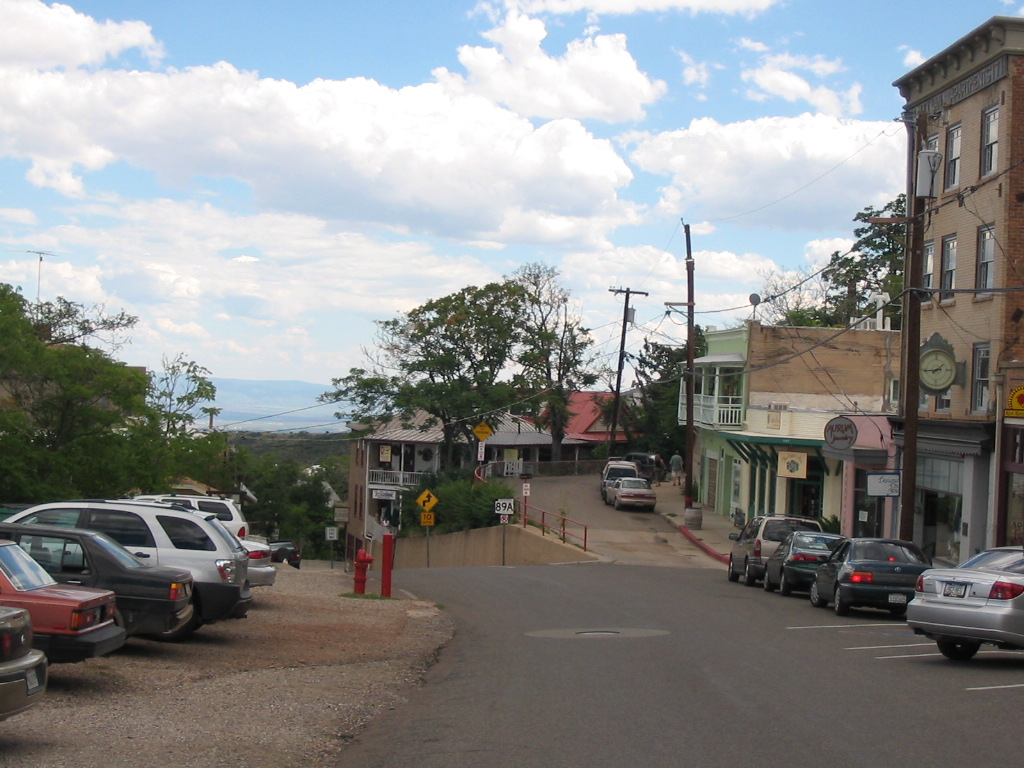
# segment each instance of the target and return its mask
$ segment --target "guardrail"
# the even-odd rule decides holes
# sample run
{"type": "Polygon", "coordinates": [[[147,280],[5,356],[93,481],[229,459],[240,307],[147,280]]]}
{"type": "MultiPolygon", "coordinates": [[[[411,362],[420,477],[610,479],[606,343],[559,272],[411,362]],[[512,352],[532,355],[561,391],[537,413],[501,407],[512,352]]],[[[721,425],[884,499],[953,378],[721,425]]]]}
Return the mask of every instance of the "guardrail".
{"type": "MultiPolygon", "coordinates": [[[[586,525],[569,517],[529,505],[527,499],[516,498],[519,511],[519,520],[523,526],[533,525],[539,528],[542,535],[556,535],[560,541],[580,546],[584,551],[588,551],[588,529],[586,525]],[[531,509],[540,514],[531,516],[531,509]]],[[[531,469],[537,467],[548,467],[550,476],[563,476],[567,474],[579,474],[578,469],[581,465],[596,462],[556,462],[554,463],[525,463],[523,471],[534,475],[531,469]],[[573,470],[559,472],[557,465],[573,465],[561,468],[573,470]]],[[[488,482],[489,478],[496,475],[503,476],[507,469],[506,462],[500,461],[479,466],[474,471],[474,476],[478,482],[488,482]]],[[[601,467],[605,462],[597,462],[601,467]]]]}

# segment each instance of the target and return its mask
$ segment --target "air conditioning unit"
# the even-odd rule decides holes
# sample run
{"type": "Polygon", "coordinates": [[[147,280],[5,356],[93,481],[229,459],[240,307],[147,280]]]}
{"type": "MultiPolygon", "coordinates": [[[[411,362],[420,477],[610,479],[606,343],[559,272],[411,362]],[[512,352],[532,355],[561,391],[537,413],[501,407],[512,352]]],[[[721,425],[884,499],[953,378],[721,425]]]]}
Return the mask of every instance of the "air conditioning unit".
{"type": "Polygon", "coordinates": [[[789,410],[789,402],[771,402],[768,409],[771,411],[782,411],[789,410]]]}

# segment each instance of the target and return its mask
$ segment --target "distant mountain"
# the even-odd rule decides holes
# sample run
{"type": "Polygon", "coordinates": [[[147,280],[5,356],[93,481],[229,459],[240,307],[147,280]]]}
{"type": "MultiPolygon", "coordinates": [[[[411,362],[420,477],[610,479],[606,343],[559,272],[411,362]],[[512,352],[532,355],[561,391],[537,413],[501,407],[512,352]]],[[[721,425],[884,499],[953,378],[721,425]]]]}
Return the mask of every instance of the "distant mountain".
{"type": "Polygon", "coordinates": [[[335,418],[333,414],[342,409],[341,404],[318,403],[318,397],[331,389],[330,385],[296,381],[275,381],[210,378],[217,390],[216,401],[209,406],[222,409],[214,420],[215,428],[226,431],[252,431],[267,432],[284,431],[339,432],[347,431],[344,421],[335,418]]]}

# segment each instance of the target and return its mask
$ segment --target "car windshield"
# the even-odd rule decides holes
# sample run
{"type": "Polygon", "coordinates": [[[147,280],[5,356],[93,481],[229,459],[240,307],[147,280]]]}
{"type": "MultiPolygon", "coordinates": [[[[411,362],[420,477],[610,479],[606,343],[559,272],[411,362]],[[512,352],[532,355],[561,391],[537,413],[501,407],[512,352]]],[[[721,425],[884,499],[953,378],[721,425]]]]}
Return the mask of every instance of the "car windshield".
{"type": "Polygon", "coordinates": [[[827,552],[834,550],[842,540],[842,538],[834,535],[823,535],[795,534],[792,545],[793,549],[812,550],[827,552]]]}
{"type": "Polygon", "coordinates": [[[974,568],[1004,571],[1024,574],[1024,550],[1019,549],[1011,550],[992,550],[980,553],[961,564],[959,568],[974,568]]]}
{"type": "Polygon", "coordinates": [[[791,533],[798,530],[811,530],[816,531],[820,530],[819,526],[813,521],[780,520],[770,520],[765,523],[763,534],[763,538],[768,541],[781,542],[791,533]]]}
{"type": "Polygon", "coordinates": [[[610,479],[626,477],[636,477],[636,470],[632,468],[618,467],[613,467],[608,470],[606,477],[610,480],[610,479]]]}
{"type": "Polygon", "coordinates": [[[619,488],[640,489],[647,489],[649,486],[646,480],[629,478],[626,478],[619,481],[619,488]]]}
{"type": "Polygon", "coordinates": [[[918,550],[908,545],[894,542],[876,541],[862,541],[854,544],[851,560],[883,561],[901,563],[927,564],[926,560],[918,550]]]}
{"type": "Polygon", "coordinates": [[[131,568],[148,567],[142,562],[116,542],[105,534],[97,532],[93,537],[98,547],[106,551],[110,557],[118,562],[123,566],[127,568],[131,568]]]}
{"type": "Polygon", "coordinates": [[[57,583],[43,568],[17,545],[0,546],[0,568],[15,588],[20,591],[25,591],[47,586],[51,586],[57,583]]]}

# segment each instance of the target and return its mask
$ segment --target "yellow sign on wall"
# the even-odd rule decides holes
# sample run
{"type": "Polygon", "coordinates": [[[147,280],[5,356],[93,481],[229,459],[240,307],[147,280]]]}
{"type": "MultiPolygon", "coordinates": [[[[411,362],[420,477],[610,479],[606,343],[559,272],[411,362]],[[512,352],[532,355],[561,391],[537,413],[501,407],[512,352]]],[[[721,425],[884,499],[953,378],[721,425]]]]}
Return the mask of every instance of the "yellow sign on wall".
{"type": "Polygon", "coordinates": [[[780,451],[778,454],[778,462],[777,473],[779,477],[785,477],[799,479],[807,479],[807,464],[808,454],[801,452],[780,451]]]}
{"type": "Polygon", "coordinates": [[[1019,386],[1010,391],[1004,411],[1004,417],[1009,418],[1024,418],[1024,386],[1019,386]]]}
{"type": "Polygon", "coordinates": [[[430,527],[435,525],[435,514],[432,512],[422,512],[420,515],[420,525],[423,527],[430,527]]]}

